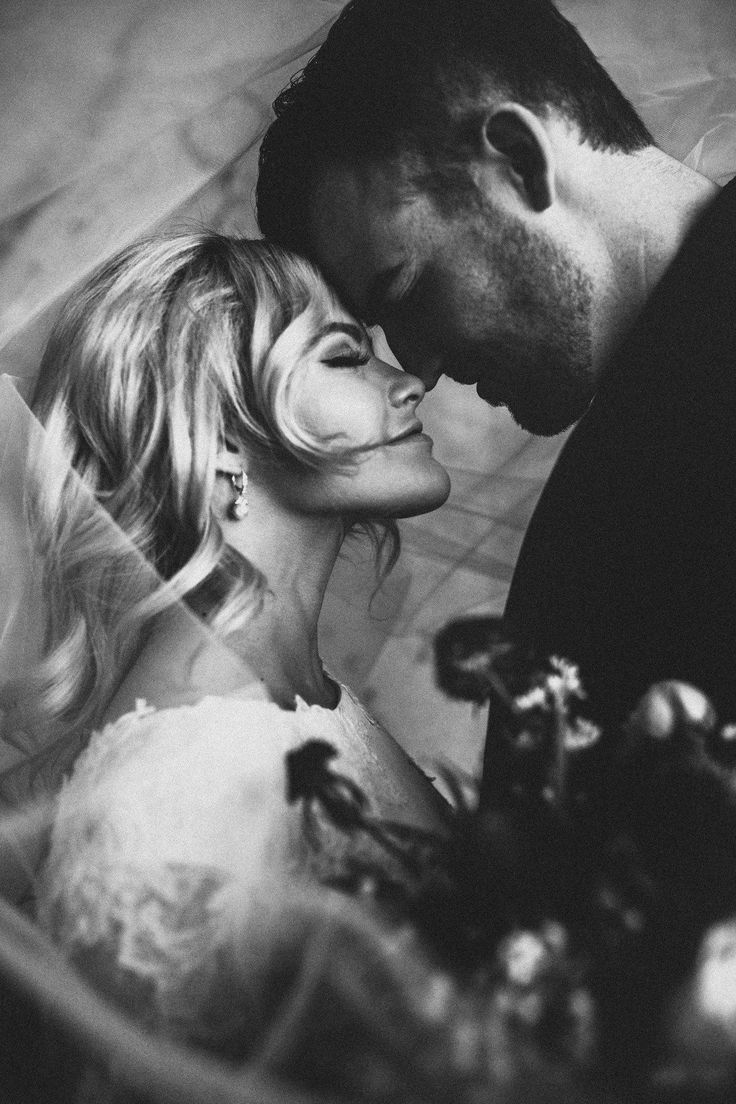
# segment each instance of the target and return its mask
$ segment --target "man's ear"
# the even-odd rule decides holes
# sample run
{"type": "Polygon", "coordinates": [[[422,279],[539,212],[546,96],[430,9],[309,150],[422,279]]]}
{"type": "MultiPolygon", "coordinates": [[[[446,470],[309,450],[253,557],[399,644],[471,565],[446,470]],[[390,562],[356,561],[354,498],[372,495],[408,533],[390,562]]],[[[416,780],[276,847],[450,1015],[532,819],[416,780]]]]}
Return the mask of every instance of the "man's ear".
{"type": "Polygon", "coordinates": [[[554,152],[546,130],[535,113],[518,103],[509,102],[500,104],[484,117],[481,139],[484,155],[497,157],[500,153],[506,159],[518,176],[530,204],[535,211],[542,212],[554,203],[556,196],[555,172],[556,168],[554,152]]]}

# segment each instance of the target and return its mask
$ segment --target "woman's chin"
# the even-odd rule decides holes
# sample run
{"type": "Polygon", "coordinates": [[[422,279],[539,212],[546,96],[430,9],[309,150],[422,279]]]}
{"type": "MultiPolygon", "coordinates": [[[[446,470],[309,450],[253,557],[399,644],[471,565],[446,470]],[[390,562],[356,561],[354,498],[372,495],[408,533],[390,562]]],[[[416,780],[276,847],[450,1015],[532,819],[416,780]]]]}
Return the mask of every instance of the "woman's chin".
{"type": "Polygon", "coordinates": [[[437,509],[446,502],[451,490],[450,477],[444,468],[437,464],[437,471],[426,485],[415,488],[415,493],[405,493],[400,502],[387,503],[387,508],[382,512],[382,516],[399,518],[415,516],[427,513],[437,509]]]}

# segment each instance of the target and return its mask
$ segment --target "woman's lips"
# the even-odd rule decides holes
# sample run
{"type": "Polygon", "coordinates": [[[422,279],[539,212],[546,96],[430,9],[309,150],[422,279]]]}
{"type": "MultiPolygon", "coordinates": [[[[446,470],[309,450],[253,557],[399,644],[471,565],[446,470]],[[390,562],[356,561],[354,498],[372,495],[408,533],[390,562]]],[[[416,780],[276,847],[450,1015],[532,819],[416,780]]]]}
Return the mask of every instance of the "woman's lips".
{"type": "Polygon", "coordinates": [[[390,439],[389,444],[394,444],[415,436],[422,436],[423,426],[421,422],[417,422],[399,434],[390,439]]]}
{"type": "Polygon", "coordinates": [[[387,445],[394,446],[398,446],[406,444],[417,444],[433,446],[433,439],[427,434],[420,429],[415,429],[410,432],[402,434],[390,440],[387,445]]]}

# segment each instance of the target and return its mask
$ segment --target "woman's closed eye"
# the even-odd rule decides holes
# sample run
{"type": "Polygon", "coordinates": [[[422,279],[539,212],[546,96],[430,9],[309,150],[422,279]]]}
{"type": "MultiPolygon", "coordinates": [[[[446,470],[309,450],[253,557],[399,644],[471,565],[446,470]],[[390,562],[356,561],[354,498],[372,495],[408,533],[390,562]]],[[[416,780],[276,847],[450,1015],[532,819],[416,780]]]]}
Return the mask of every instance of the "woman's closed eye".
{"type": "Polygon", "coordinates": [[[358,367],[367,364],[373,355],[372,343],[369,335],[363,326],[353,322],[333,320],[327,323],[318,333],[314,341],[314,345],[320,344],[320,361],[329,367],[342,368],[358,367]]]}
{"type": "Polygon", "coordinates": [[[354,346],[343,346],[337,349],[329,351],[322,359],[323,363],[333,368],[347,368],[364,366],[369,362],[373,354],[372,349],[368,346],[354,346]]]}

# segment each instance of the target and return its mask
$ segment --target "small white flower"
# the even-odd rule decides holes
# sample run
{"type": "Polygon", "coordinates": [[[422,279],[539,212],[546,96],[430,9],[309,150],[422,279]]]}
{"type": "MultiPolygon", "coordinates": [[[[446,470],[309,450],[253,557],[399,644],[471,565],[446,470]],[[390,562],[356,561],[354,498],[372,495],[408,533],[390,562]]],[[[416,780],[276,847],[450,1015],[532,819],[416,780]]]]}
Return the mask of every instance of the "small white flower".
{"type": "Polygon", "coordinates": [[[569,697],[576,697],[582,699],[586,696],[581,682],[578,667],[562,657],[552,656],[549,663],[557,673],[557,677],[550,676],[550,680],[555,679],[555,686],[559,693],[569,697]]]}
{"type": "Polygon", "coordinates": [[[540,971],[548,958],[548,950],[544,942],[535,932],[524,930],[511,935],[506,941],[502,953],[508,981],[518,986],[527,987],[535,983],[540,971]]]}
{"type": "Polygon", "coordinates": [[[581,683],[578,667],[562,657],[552,656],[550,660],[551,672],[545,675],[540,684],[514,699],[513,704],[514,711],[521,713],[535,709],[551,712],[555,709],[562,711],[566,709],[570,698],[584,699],[586,695],[581,683]]]}
{"type": "Polygon", "coordinates": [[[579,717],[565,727],[565,748],[569,750],[580,750],[593,745],[601,737],[601,729],[592,722],[584,718],[579,717]]]}
{"type": "Polygon", "coordinates": [[[523,713],[537,708],[546,709],[548,708],[547,692],[545,686],[541,685],[533,688],[526,693],[515,698],[513,702],[513,708],[515,712],[523,713]]]}

